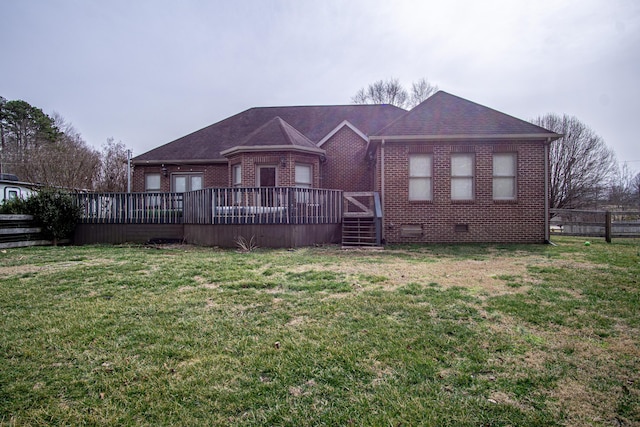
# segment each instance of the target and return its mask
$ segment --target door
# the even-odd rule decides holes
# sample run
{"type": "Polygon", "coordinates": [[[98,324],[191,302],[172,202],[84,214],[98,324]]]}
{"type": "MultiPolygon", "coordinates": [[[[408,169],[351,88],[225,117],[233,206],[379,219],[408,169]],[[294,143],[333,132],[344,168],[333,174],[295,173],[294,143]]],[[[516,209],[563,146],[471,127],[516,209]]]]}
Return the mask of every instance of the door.
{"type": "Polygon", "coordinates": [[[203,184],[202,182],[203,178],[203,174],[173,174],[172,192],[181,193],[189,191],[194,191],[199,190],[203,188],[203,184]]]}
{"type": "Polygon", "coordinates": [[[261,206],[277,206],[274,193],[277,182],[276,178],[277,174],[277,166],[258,166],[257,181],[257,186],[260,187],[258,205],[261,206]]]}
{"type": "Polygon", "coordinates": [[[276,166],[259,166],[258,169],[259,173],[258,174],[258,180],[257,187],[276,187],[276,166]]]}

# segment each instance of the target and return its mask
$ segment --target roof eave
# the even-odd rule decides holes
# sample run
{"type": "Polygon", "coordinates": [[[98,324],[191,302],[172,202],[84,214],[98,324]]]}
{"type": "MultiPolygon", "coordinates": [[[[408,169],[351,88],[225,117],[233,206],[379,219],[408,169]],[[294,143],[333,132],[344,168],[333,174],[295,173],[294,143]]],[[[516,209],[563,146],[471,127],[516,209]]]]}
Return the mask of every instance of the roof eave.
{"type": "Polygon", "coordinates": [[[378,135],[368,137],[372,141],[398,142],[413,141],[443,141],[466,140],[475,140],[473,141],[485,140],[556,140],[562,137],[562,135],[553,133],[540,133],[538,134],[463,134],[441,135],[378,135]]]}
{"type": "Polygon", "coordinates": [[[286,145],[272,145],[270,146],[238,146],[230,148],[219,153],[225,157],[233,154],[247,152],[262,152],[285,151],[289,151],[307,153],[323,155],[327,153],[324,149],[309,147],[305,147],[286,145]]]}
{"type": "Polygon", "coordinates": [[[226,159],[222,159],[177,159],[155,160],[140,160],[132,159],[132,165],[157,165],[168,164],[175,165],[198,164],[226,163],[228,161],[226,159]]]}

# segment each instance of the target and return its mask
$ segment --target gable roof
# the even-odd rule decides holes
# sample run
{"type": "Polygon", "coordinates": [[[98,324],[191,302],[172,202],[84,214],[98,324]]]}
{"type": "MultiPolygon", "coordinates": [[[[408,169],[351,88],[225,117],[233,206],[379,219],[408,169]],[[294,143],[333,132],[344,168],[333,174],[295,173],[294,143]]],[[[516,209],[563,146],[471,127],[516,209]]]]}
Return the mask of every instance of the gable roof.
{"type": "Polygon", "coordinates": [[[452,139],[541,139],[550,138],[555,139],[561,136],[541,127],[490,108],[456,96],[443,91],[439,91],[407,113],[371,136],[371,140],[452,139]]]}
{"type": "Polygon", "coordinates": [[[274,118],[279,117],[313,143],[316,144],[341,123],[346,120],[366,135],[372,134],[406,113],[406,110],[390,105],[343,105],[341,106],[305,106],[283,107],[262,107],[252,108],[137,156],[132,161],[137,164],[154,164],[180,162],[199,163],[226,162],[221,152],[237,146],[247,139],[249,135],[274,118]]]}
{"type": "Polygon", "coordinates": [[[353,125],[347,120],[345,120],[332,130],[326,135],[317,143],[318,147],[322,147],[322,145],[330,139],[337,133],[345,126],[350,129],[360,137],[368,143],[369,141],[368,137],[361,131],[353,125]]]}
{"type": "Polygon", "coordinates": [[[235,152],[252,151],[262,151],[291,150],[324,153],[325,151],[319,148],[310,140],[281,118],[278,115],[251,133],[241,142],[236,146],[221,152],[221,155],[226,156],[235,152]]]}

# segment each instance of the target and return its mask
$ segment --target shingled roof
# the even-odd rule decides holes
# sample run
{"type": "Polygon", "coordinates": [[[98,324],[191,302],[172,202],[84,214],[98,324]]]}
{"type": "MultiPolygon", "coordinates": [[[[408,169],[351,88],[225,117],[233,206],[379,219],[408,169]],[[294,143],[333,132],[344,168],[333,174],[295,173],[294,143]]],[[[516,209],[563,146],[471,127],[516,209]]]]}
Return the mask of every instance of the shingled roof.
{"type": "Polygon", "coordinates": [[[528,122],[445,92],[440,90],[407,113],[370,137],[372,140],[389,139],[437,139],[460,138],[478,139],[485,138],[548,138],[556,139],[559,135],[528,122]]]}
{"type": "Polygon", "coordinates": [[[208,163],[227,160],[220,153],[247,142],[250,135],[268,122],[278,117],[310,141],[315,144],[346,120],[366,135],[372,134],[406,113],[406,110],[390,105],[345,105],[343,106],[304,106],[282,107],[264,107],[252,108],[149,151],[134,158],[133,162],[138,164],[153,163],[166,163],[179,162],[208,163]]]}
{"type": "Polygon", "coordinates": [[[236,146],[221,152],[221,155],[226,156],[234,152],[249,151],[280,150],[294,150],[307,151],[319,153],[323,153],[326,151],[319,148],[309,139],[294,128],[280,117],[275,117],[260,127],[250,134],[241,142],[236,146]]]}

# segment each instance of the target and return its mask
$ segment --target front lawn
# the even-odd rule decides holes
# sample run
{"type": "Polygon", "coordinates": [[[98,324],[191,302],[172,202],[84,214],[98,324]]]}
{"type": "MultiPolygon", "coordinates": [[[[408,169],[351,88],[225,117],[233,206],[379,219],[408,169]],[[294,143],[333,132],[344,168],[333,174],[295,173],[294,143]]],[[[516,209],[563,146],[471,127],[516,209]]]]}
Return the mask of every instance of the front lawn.
{"type": "Polygon", "coordinates": [[[110,246],[26,248],[0,251],[0,425],[234,425],[529,426],[640,425],[640,240],[591,241],[591,246],[576,238],[557,238],[558,246],[476,245],[399,246],[376,252],[342,251],[334,246],[289,250],[257,250],[249,253],[182,246],[110,246]]]}

